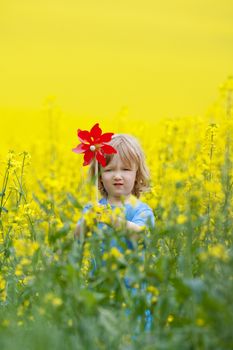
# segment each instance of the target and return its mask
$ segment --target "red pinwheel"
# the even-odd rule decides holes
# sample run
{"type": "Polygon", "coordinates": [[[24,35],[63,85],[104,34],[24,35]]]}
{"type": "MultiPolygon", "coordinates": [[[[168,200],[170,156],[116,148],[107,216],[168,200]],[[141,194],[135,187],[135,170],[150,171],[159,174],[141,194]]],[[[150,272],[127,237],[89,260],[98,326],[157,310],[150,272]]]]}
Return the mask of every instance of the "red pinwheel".
{"type": "Polygon", "coordinates": [[[84,161],[83,165],[85,166],[90,164],[94,157],[104,168],[106,165],[106,160],[103,154],[112,154],[118,152],[114,148],[106,143],[110,141],[114,133],[106,133],[102,134],[102,130],[100,128],[98,123],[92,127],[90,131],[78,129],[77,134],[78,138],[82,142],[75,148],[71,150],[79,154],[84,153],[84,161]]]}

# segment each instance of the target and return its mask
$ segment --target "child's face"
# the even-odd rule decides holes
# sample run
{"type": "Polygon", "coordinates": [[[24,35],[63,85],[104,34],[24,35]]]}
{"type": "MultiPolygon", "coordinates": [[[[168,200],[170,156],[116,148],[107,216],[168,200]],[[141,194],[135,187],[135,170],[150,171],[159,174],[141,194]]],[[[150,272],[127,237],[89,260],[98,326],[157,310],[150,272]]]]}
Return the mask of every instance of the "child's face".
{"type": "Polygon", "coordinates": [[[130,167],[125,165],[122,161],[118,154],[115,154],[111,161],[105,166],[107,167],[102,168],[101,178],[103,185],[105,189],[108,194],[108,199],[117,199],[119,200],[122,196],[125,197],[129,196],[132,192],[135,182],[136,175],[137,169],[135,163],[132,163],[130,167]]]}

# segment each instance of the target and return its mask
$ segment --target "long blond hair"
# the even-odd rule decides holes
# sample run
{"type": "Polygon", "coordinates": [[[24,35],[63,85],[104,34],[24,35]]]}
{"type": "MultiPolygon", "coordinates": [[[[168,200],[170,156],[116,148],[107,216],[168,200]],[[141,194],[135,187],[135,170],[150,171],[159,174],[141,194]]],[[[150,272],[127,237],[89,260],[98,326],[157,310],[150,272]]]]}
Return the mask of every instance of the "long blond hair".
{"type": "MultiPolygon", "coordinates": [[[[136,138],[130,135],[126,134],[114,134],[111,141],[107,143],[116,149],[122,161],[125,165],[130,167],[133,161],[137,168],[137,169],[134,187],[133,186],[132,194],[139,198],[141,193],[149,190],[149,171],[146,165],[145,156],[139,143],[136,138]]],[[[98,175],[99,173],[98,184],[99,190],[106,199],[108,195],[105,189],[101,180],[101,171],[103,168],[98,162],[98,175]]],[[[90,179],[94,179],[95,169],[95,164],[93,161],[90,167],[89,172],[90,179]]],[[[106,159],[106,165],[108,165],[113,158],[114,154],[105,155],[106,159]]]]}

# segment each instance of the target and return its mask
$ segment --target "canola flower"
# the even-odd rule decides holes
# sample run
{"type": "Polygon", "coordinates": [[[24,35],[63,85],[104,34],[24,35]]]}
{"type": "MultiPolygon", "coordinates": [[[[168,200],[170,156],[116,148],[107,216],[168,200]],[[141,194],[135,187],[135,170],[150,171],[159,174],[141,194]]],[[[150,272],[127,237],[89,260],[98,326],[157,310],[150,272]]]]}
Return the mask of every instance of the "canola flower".
{"type": "Polygon", "coordinates": [[[47,293],[45,296],[45,302],[47,303],[51,303],[54,307],[58,307],[62,305],[63,303],[62,299],[54,294],[50,292],[51,293],[47,293]]]}
{"type": "Polygon", "coordinates": [[[200,259],[203,261],[205,261],[212,257],[213,258],[219,259],[223,261],[227,261],[229,258],[229,254],[227,249],[224,245],[219,243],[208,247],[208,248],[207,252],[201,252],[200,255],[200,259]]]}

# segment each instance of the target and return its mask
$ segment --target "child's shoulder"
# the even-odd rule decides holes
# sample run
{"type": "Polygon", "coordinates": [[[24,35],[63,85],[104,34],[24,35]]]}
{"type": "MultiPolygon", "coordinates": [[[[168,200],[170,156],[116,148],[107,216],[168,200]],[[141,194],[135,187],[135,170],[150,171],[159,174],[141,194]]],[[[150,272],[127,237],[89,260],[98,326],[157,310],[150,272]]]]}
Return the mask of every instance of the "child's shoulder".
{"type": "Polygon", "coordinates": [[[136,198],[132,198],[134,199],[132,200],[128,203],[125,205],[127,206],[135,211],[146,211],[144,210],[152,211],[151,207],[149,205],[142,201],[136,198]]]}
{"type": "Polygon", "coordinates": [[[92,206],[92,205],[88,203],[89,204],[87,204],[83,207],[82,212],[84,214],[90,210],[92,206]]]}
{"type": "Polygon", "coordinates": [[[148,221],[150,221],[151,225],[154,226],[155,226],[155,220],[152,208],[149,205],[142,201],[138,199],[137,200],[134,205],[129,204],[127,209],[126,210],[126,216],[128,220],[133,222],[140,226],[143,225],[147,225],[148,221]]]}
{"type": "Polygon", "coordinates": [[[107,199],[104,197],[99,200],[99,204],[106,205],[107,203],[107,199]]]}

